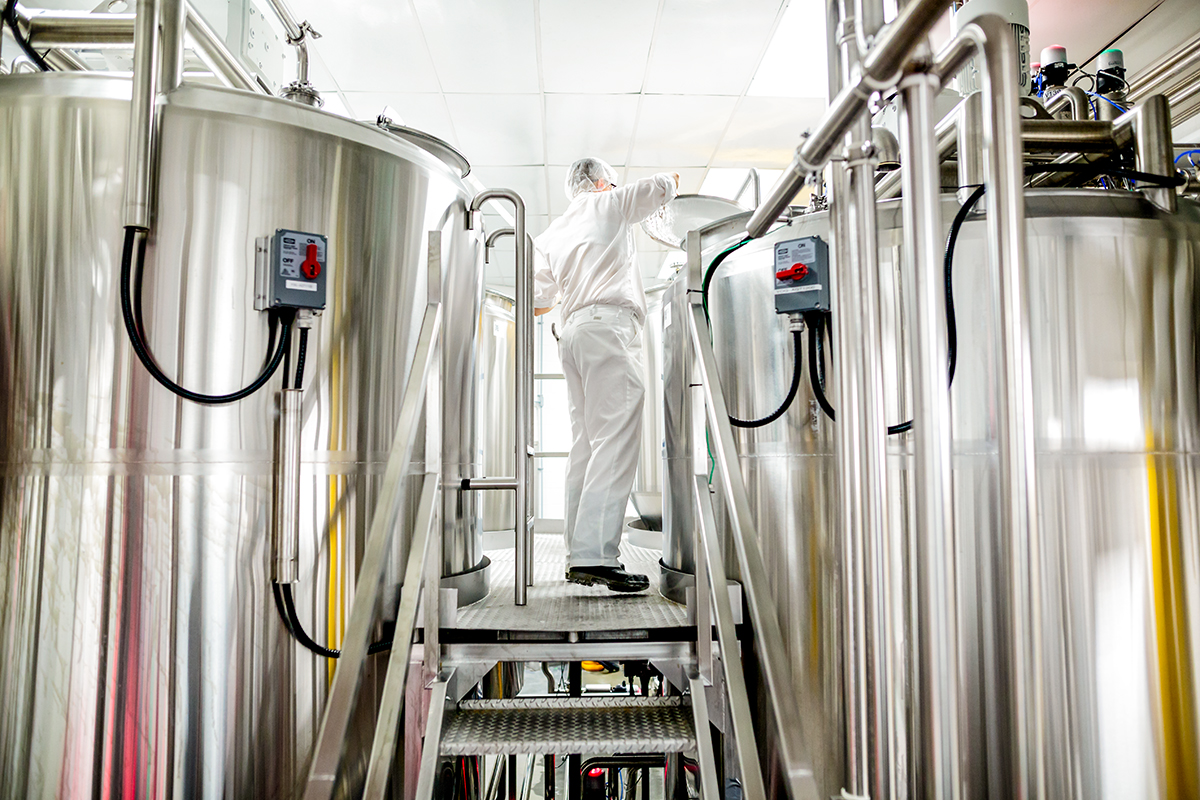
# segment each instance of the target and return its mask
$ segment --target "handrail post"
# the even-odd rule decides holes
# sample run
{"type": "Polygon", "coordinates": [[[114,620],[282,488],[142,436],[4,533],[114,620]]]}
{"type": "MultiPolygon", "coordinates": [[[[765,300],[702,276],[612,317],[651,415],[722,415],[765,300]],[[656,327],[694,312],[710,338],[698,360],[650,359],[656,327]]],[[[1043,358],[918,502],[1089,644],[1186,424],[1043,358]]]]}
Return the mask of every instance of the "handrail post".
{"type": "Polygon", "coordinates": [[[526,604],[531,571],[532,529],[529,479],[532,456],[533,348],[534,318],[531,241],[526,232],[526,210],[524,202],[518,193],[505,189],[488,189],[476,195],[471,203],[467,217],[468,230],[473,228],[475,215],[488,200],[503,199],[512,203],[515,211],[514,235],[516,242],[516,301],[514,311],[516,319],[516,356],[515,360],[516,396],[515,476],[518,484],[514,524],[515,558],[514,602],[518,607],[526,604]]]}
{"type": "MultiPolygon", "coordinates": [[[[436,532],[429,544],[429,555],[426,559],[422,581],[425,605],[423,670],[426,685],[431,684],[441,671],[440,625],[441,574],[443,558],[442,536],[438,522],[440,514],[435,510],[431,526],[436,532]]],[[[424,457],[426,471],[438,475],[439,485],[445,480],[442,468],[442,416],[443,412],[442,361],[442,346],[445,331],[441,330],[435,338],[425,393],[426,424],[424,457]]],[[[430,231],[428,235],[427,262],[427,278],[428,304],[440,307],[443,294],[441,259],[441,231],[430,231]]],[[[444,329],[445,316],[440,321],[444,329]]]]}

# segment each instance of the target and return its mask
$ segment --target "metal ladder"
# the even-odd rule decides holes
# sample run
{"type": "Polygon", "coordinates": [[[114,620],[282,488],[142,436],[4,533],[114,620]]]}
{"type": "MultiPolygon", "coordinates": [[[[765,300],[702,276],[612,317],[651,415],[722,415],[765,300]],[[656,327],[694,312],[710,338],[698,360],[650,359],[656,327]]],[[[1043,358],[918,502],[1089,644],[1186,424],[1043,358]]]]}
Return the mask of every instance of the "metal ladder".
{"type": "MultiPolygon", "coordinates": [[[[710,488],[706,464],[695,464],[696,588],[688,603],[696,634],[687,641],[442,642],[443,612],[440,588],[441,533],[436,524],[440,487],[440,235],[430,233],[428,268],[429,296],[377,507],[374,512],[341,656],[331,686],[303,793],[306,800],[321,800],[353,793],[369,799],[388,796],[410,682],[410,665],[421,670],[421,699],[428,702],[414,798],[433,798],[440,760],[461,755],[648,753],[696,752],[698,791],[705,800],[722,796],[710,727],[714,721],[730,737],[746,800],[767,800],[768,796],[757,738],[771,729],[783,793],[793,800],[818,800],[817,787],[803,747],[801,718],[742,476],[699,292],[686,294],[686,319],[694,365],[689,383],[701,390],[693,395],[697,419],[707,419],[718,481],[710,488]],[[492,664],[507,661],[577,661],[642,659],[671,666],[670,682],[685,695],[668,698],[539,698],[458,702],[492,664]],[[376,623],[384,570],[403,500],[400,484],[413,457],[423,410],[426,414],[425,471],[398,609],[394,639],[369,745],[352,744],[351,720],[369,693],[361,691],[369,636],[376,623]],[[725,581],[711,578],[727,575],[714,513],[713,492],[721,491],[740,570],[749,633],[759,660],[758,678],[770,717],[757,730],[743,671],[737,614],[725,581]],[[361,786],[346,786],[345,764],[367,765],[361,786]]],[[[688,275],[679,277],[698,286],[701,267],[699,234],[687,236],[688,275]]]]}

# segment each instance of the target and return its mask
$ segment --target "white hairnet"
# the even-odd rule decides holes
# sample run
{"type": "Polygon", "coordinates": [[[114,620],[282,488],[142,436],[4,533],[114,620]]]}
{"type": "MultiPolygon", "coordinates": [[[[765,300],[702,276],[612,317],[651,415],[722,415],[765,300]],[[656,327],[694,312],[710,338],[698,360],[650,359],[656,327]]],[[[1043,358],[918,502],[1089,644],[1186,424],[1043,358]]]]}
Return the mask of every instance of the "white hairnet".
{"type": "Polygon", "coordinates": [[[594,185],[598,181],[603,181],[615,187],[617,176],[614,169],[602,160],[590,157],[577,160],[570,168],[566,177],[564,188],[567,198],[571,199],[583,193],[588,192],[601,191],[594,185]]]}

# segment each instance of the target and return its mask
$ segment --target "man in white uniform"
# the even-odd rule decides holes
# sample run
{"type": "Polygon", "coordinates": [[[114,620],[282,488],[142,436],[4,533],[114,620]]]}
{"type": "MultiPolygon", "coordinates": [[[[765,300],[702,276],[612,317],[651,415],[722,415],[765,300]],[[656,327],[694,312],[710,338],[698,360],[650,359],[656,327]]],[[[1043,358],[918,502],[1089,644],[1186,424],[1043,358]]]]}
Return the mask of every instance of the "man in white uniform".
{"type": "Polygon", "coordinates": [[[573,439],[566,480],[565,536],[570,551],[566,579],[583,585],[602,584],[614,591],[633,592],[649,588],[647,576],[628,573],[618,561],[618,548],[637,467],[645,390],[641,348],[641,328],[646,312],[646,301],[636,260],[632,227],[676,197],[679,175],[663,173],[617,188],[614,169],[597,158],[577,160],[568,173],[564,190],[572,203],[534,242],[536,314],[546,313],[558,302],[562,302],[561,360],[567,384],[573,439]]]}

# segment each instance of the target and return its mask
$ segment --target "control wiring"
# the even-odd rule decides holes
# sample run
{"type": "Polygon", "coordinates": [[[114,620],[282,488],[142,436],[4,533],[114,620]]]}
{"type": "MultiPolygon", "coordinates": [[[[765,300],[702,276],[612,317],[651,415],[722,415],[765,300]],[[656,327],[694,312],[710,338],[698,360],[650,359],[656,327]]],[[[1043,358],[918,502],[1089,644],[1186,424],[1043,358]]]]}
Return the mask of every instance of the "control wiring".
{"type": "Polygon", "coordinates": [[[120,272],[120,299],[123,322],[135,354],[144,367],[157,382],[181,398],[204,405],[218,405],[232,403],[250,396],[266,385],[283,361],[290,343],[295,314],[286,310],[279,312],[282,329],[278,344],[260,373],[249,385],[232,393],[217,395],[199,393],[185,388],[168,377],[161,369],[150,352],[145,338],[142,305],[142,287],[147,231],[136,226],[126,226],[120,272]]]}
{"type": "MultiPolygon", "coordinates": [[[[798,393],[803,371],[802,361],[803,345],[801,338],[801,331],[797,330],[793,332],[793,367],[791,383],[784,400],[773,412],[761,418],[745,420],[729,415],[730,424],[738,428],[752,429],[766,426],[783,416],[790,407],[798,393]]],[[[702,305],[706,319],[709,323],[711,333],[711,322],[708,306],[708,293],[711,282],[717,269],[728,256],[753,240],[747,237],[722,251],[712,261],[704,274],[701,287],[702,305]]],[[[768,232],[768,235],[780,229],[768,232]]]]}

